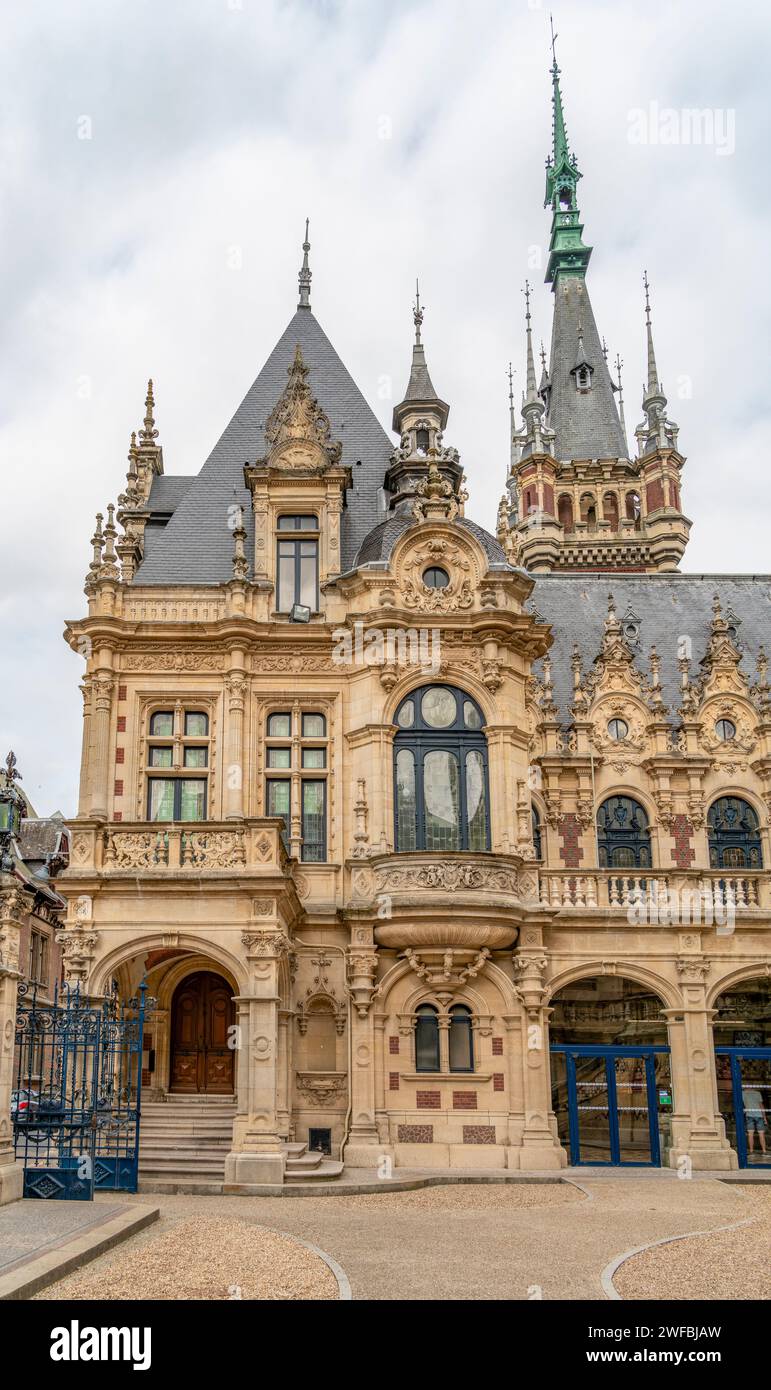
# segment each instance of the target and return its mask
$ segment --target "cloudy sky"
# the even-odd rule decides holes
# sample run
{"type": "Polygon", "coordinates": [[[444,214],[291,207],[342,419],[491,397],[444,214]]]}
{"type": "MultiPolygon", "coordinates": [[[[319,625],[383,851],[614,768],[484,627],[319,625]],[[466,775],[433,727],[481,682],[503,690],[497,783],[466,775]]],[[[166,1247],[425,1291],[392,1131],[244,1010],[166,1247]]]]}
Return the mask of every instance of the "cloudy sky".
{"type": "MultiPolygon", "coordinates": [[[[534,327],[549,344],[551,291],[542,283],[550,221],[543,209],[544,162],[550,138],[548,6],[531,0],[109,0],[39,0],[4,8],[0,120],[0,376],[2,679],[0,683],[0,753],[13,746],[37,811],[75,812],[81,734],[80,661],[62,642],[63,621],[84,613],[83,584],[94,517],[123,487],[130,430],[140,424],[146,378],[153,375],[167,473],[197,472],[293,312],[304,219],[311,216],[313,310],[385,426],[407,380],[415,274],[426,303],[424,335],[433,382],[452,407],[446,440],[460,448],[472,495],[468,514],[492,528],[507,466],[507,363],[512,358],[521,388],[523,366],[522,281],[535,280],[534,327]]],[[[767,64],[771,11],[765,1],[554,0],[569,137],[579,159],[585,239],[595,248],[588,278],[600,331],[623,359],[628,424],[639,420],[644,351],[641,275],[649,269],[659,367],[688,460],[683,496],[694,525],[684,569],[768,573],[769,132],[767,64]],[[695,142],[690,112],[702,112],[695,142]]]]}

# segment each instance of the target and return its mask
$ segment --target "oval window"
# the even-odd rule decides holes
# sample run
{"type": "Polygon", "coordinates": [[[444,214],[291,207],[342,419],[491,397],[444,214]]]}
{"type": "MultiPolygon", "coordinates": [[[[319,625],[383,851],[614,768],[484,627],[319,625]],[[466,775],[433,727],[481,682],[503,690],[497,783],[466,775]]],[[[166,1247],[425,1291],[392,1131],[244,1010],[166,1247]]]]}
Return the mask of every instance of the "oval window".
{"type": "Polygon", "coordinates": [[[455,722],[456,716],[456,700],[454,694],[446,688],[434,687],[424,693],[421,703],[421,712],[424,723],[432,728],[447,728],[455,722]]]}
{"type": "Polygon", "coordinates": [[[449,573],[443,568],[434,566],[425,570],[422,577],[424,586],[429,589],[445,589],[449,584],[449,573]]]}
{"type": "Polygon", "coordinates": [[[478,709],[472,702],[468,700],[464,702],[464,723],[466,728],[473,729],[480,729],[482,726],[482,717],[478,709]]]}
{"type": "Polygon", "coordinates": [[[414,703],[411,699],[403,703],[397,714],[397,723],[400,728],[410,728],[413,726],[415,717],[414,703]]]}
{"type": "Polygon", "coordinates": [[[609,737],[615,741],[623,741],[627,736],[629,731],[629,727],[626,721],[620,718],[614,718],[608,721],[607,729],[609,737]]]}
{"type": "Polygon", "coordinates": [[[737,732],[735,724],[729,719],[722,718],[715,722],[715,733],[720,740],[727,742],[733,740],[737,732]]]}

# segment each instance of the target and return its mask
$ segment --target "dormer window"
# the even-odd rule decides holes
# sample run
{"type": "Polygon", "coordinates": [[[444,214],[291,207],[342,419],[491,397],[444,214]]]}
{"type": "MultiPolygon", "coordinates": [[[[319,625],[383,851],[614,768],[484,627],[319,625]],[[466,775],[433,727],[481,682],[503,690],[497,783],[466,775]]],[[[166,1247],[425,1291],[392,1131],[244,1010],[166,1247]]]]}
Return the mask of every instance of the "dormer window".
{"type": "Polygon", "coordinates": [[[416,431],[416,452],[421,456],[425,457],[428,452],[430,440],[428,428],[422,427],[416,431]]]}
{"type": "Polygon", "coordinates": [[[575,374],[576,388],[579,391],[589,391],[591,388],[591,369],[585,365],[578,368],[575,374]]]}
{"type": "Polygon", "coordinates": [[[277,565],[277,612],[289,613],[295,605],[305,606],[314,614],[318,609],[319,545],[319,528],[317,515],[283,515],[278,518],[277,565]]]}

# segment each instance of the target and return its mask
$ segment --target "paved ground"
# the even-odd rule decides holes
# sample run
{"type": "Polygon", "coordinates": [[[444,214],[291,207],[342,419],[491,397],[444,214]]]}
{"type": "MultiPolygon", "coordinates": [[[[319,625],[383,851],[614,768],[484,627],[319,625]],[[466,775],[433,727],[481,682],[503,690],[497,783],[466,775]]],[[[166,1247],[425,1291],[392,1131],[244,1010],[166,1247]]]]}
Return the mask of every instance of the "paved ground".
{"type": "MultiPolygon", "coordinates": [[[[533,1184],[445,1186],[405,1192],[287,1198],[158,1196],[154,1200],[161,1208],[161,1222],[96,1261],[78,1276],[82,1297],[90,1297],[85,1278],[94,1286],[123,1278],[124,1262],[131,1253],[184,1222],[244,1222],[298,1235],[335,1257],[349,1277],[355,1299],[397,1300],[474,1299],[527,1299],[540,1294],[545,1299],[604,1299],[600,1273],[611,1260],[633,1247],[671,1235],[714,1228],[758,1216],[757,1203],[769,1195],[766,1189],[726,1185],[713,1179],[683,1180],[668,1175],[658,1180],[636,1176],[581,1175],[582,1190],[570,1184],[533,1184]]],[[[734,1275],[728,1283],[711,1297],[737,1297],[734,1275]]],[[[645,1296],[668,1298],[671,1294],[664,1286],[645,1296]]],[[[733,1254],[741,1269],[741,1252],[738,1245],[733,1254]]],[[[237,1283],[225,1267],[220,1276],[237,1283]]],[[[122,1196],[124,1202],[149,1200],[122,1196]]]]}
{"type": "Polygon", "coordinates": [[[19,1261],[28,1260],[48,1249],[58,1246],[129,1209],[126,1200],[112,1196],[108,1202],[96,1204],[79,1201],[48,1201],[27,1199],[0,1206],[0,1275],[19,1261]]]}

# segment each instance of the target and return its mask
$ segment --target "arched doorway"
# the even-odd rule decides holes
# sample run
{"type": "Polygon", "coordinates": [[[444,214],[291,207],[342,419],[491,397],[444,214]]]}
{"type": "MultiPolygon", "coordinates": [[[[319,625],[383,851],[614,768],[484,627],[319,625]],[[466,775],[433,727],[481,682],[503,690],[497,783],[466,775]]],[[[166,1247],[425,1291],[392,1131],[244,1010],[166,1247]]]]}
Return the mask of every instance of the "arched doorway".
{"type": "Polygon", "coordinates": [[[223,977],[210,971],[200,971],[185,978],[176,988],[171,1008],[170,1090],[176,1093],[232,1094],[234,1087],[234,1050],[230,1030],[234,1021],[233,990],[223,977]]]}
{"type": "Polygon", "coordinates": [[[738,1156],[740,1167],[771,1167],[771,978],[760,977],[742,981],[729,987],[716,998],[713,1027],[715,1040],[717,1083],[719,1107],[725,1122],[727,1135],[738,1156]]]}
{"type": "Polygon", "coordinates": [[[550,1024],[552,1079],[552,1104],[561,1141],[574,1165],[659,1166],[671,1142],[672,1092],[667,1027],[661,999],[647,987],[623,976],[596,976],[575,981],[555,993],[550,1024]]]}

